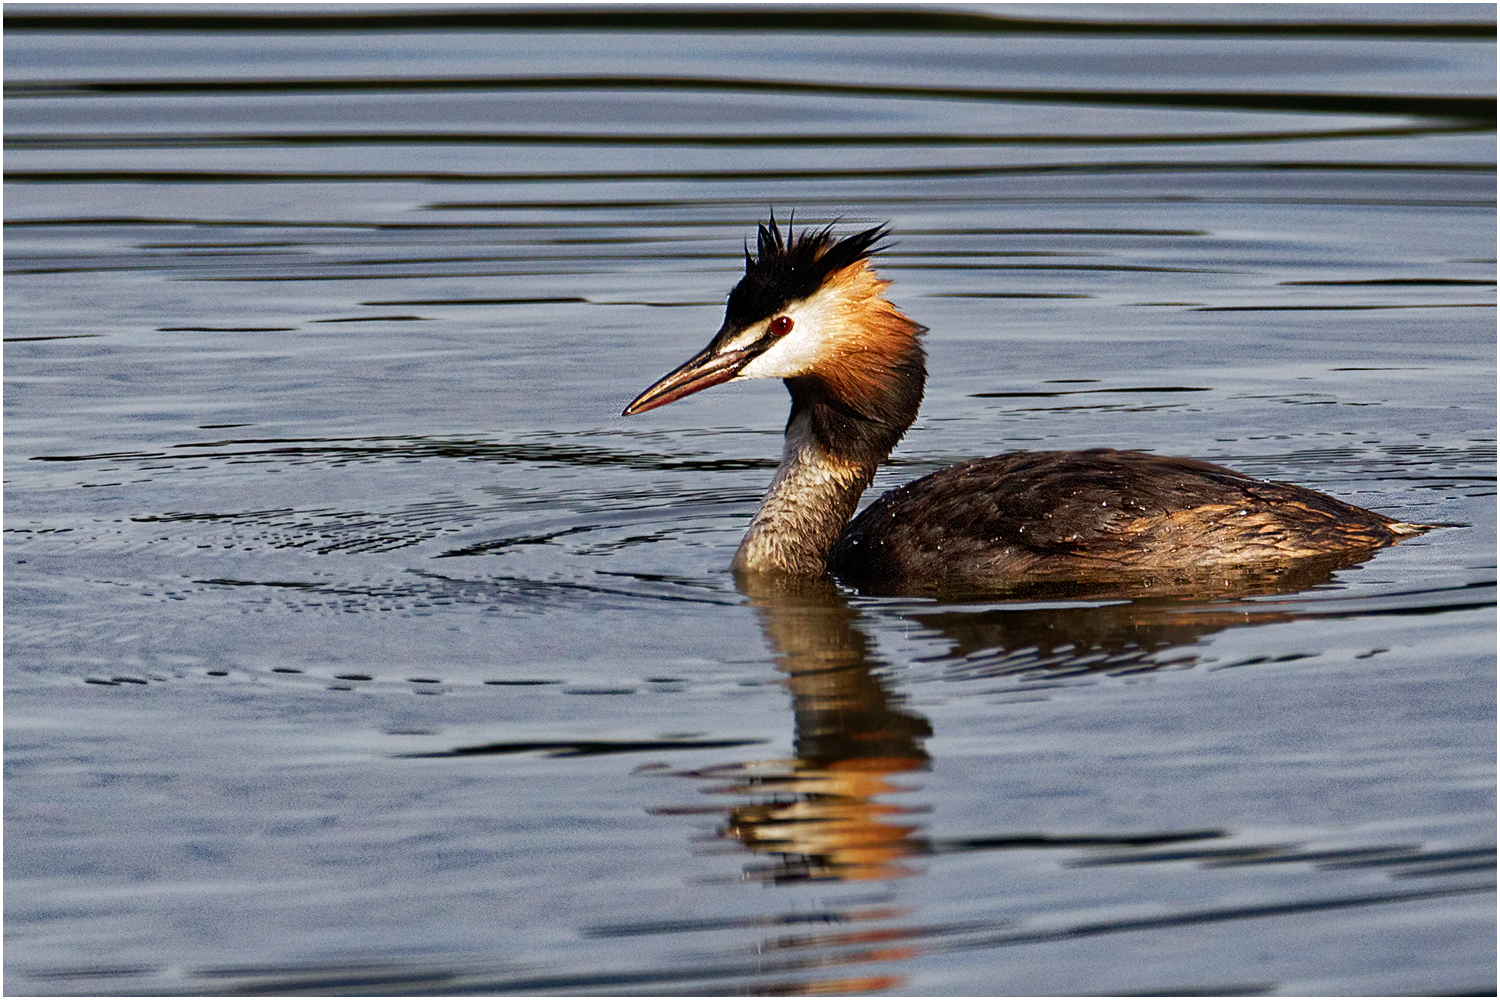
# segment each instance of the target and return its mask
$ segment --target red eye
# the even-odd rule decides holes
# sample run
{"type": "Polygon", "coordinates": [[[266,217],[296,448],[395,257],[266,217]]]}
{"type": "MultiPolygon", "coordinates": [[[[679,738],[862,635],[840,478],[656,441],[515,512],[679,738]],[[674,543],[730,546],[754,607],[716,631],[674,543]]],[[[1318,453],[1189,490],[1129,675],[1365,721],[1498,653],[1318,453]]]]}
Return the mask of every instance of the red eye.
{"type": "Polygon", "coordinates": [[[784,336],[792,330],[794,324],[792,319],[787,316],[783,315],[777,317],[770,322],[768,329],[770,334],[774,336],[780,337],[784,336]]]}

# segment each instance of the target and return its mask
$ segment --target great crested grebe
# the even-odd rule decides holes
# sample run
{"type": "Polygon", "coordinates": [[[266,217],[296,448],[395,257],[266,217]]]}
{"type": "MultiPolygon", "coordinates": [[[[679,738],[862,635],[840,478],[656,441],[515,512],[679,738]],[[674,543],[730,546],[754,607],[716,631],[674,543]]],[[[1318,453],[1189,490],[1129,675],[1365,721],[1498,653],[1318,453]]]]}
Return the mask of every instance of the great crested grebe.
{"type": "Polygon", "coordinates": [[[831,227],[783,237],[773,215],[759,230],[756,257],[745,249],[745,274],[729,294],[724,324],[705,349],[640,394],[622,413],[636,415],[729,380],[781,377],[793,399],[780,467],[733,560],[734,571],[815,578],[827,572],[858,588],[892,592],[955,588],[1000,591],[1033,585],[1156,585],[1238,572],[1270,572],[1313,559],[1344,566],[1430,526],[1404,523],[1296,485],[1261,481],[1203,461],[1108,449],[1007,454],[964,462],[885,493],[849,524],[862,492],[919,413],[926,375],[920,337],[926,331],[883,297],[888,284],[869,264],[890,230],[882,225],[835,240],[831,227]]]}

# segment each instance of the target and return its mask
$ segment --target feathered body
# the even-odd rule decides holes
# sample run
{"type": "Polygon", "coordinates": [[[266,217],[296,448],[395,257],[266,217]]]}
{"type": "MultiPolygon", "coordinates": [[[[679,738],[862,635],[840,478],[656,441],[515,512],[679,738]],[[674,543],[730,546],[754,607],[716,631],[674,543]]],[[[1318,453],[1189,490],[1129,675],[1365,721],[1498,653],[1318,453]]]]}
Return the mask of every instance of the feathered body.
{"type": "Polygon", "coordinates": [[[881,496],[850,525],[829,553],[829,570],[851,584],[878,591],[920,591],[945,586],[974,590],[1005,590],[1021,584],[1081,584],[1167,589],[1174,584],[1200,584],[1227,576],[1243,579],[1248,571],[1281,567],[1303,560],[1338,557],[1337,566],[1361,561],[1377,549],[1422,530],[1297,485],[1257,480],[1206,461],[1096,448],[1088,451],[1016,453],[967,462],[915,481],[881,496]]]}
{"type": "Polygon", "coordinates": [[[883,294],[887,284],[868,265],[888,231],[881,226],[835,241],[829,228],[784,238],[774,219],[760,227],[756,257],[746,251],[746,275],[730,293],[724,325],[704,350],[641,394],[624,412],[640,413],[724,381],[763,377],[782,377],[792,398],[781,466],[734,559],[735,571],[808,577],[828,572],[861,589],[898,593],[954,589],[1005,591],[1028,585],[1154,585],[1157,580],[1183,580],[1325,558],[1345,566],[1426,526],[1406,524],[1299,486],[1260,481],[1203,461],[1108,449],[1007,454],[959,464],[886,493],[849,524],[863,491],[917,415],[926,379],[920,326],[901,313],[883,294]]]}

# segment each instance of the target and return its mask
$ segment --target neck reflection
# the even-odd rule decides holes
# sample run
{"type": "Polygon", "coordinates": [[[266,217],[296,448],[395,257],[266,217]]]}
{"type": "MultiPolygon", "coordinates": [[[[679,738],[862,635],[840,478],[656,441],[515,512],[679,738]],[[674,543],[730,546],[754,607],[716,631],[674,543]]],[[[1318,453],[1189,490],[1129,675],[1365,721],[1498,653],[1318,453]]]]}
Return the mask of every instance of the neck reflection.
{"type": "Polygon", "coordinates": [[[735,782],[715,792],[756,796],[761,801],[732,808],[721,833],[771,860],[746,870],[750,880],[779,882],[802,880],[866,881],[902,877],[913,873],[902,860],[926,852],[925,842],[913,836],[920,826],[910,818],[926,810],[883,802],[881,796],[915,790],[894,778],[926,767],[929,758],[921,743],[933,732],[926,718],[904,709],[879,676],[865,636],[855,625],[858,616],[827,578],[806,580],[744,575],[738,582],[754,610],[791,694],[795,721],[794,758],[741,765],[735,782]]]}

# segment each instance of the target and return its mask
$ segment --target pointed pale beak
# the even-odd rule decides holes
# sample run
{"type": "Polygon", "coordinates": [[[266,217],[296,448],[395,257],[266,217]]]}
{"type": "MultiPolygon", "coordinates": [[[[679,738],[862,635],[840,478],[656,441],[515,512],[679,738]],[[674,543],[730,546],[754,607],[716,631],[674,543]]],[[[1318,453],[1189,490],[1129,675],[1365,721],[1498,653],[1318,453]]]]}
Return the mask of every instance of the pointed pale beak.
{"type": "Polygon", "coordinates": [[[732,380],[751,359],[755,352],[744,350],[717,351],[712,343],[708,348],[662,378],[643,392],[622,411],[625,416],[641,413],[670,403],[707,388],[732,380]]]}

